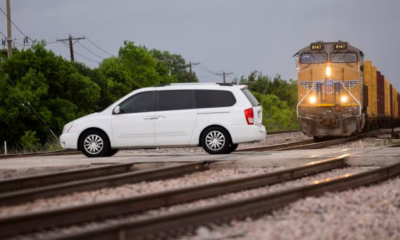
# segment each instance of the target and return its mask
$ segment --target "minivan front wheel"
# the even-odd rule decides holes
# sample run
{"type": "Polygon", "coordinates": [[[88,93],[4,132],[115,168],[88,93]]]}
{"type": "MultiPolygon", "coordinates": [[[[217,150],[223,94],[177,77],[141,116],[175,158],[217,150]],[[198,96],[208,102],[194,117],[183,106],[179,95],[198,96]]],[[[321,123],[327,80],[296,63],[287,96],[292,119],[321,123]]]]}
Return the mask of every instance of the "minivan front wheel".
{"type": "Polygon", "coordinates": [[[109,142],[107,137],[103,132],[95,130],[91,130],[83,134],[80,143],[80,148],[83,154],[84,154],[88,157],[99,157],[112,156],[108,154],[111,152],[110,151],[109,142]]]}
{"type": "Polygon", "coordinates": [[[208,129],[202,134],[201,141],[201,146],[202,144],[204,150],[209,153],[212,154],[224,154],[229,152],[229,148],[231,144],[231,140],[229,135],[227,131],[221,128],[217,127],[213,127],[208,129]]]}

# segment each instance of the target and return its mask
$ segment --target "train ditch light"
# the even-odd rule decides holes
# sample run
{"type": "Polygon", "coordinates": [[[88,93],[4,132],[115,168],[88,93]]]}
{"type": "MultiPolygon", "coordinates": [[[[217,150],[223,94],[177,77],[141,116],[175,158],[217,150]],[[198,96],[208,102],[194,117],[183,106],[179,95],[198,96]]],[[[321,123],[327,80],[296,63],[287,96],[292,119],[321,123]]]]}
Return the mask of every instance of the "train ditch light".
{"type": "Polygon", "coordinates": [[[346,103],[348,101],[348,97],[346,96],[342,96],[340,99],[342,103],[346,103]]]}

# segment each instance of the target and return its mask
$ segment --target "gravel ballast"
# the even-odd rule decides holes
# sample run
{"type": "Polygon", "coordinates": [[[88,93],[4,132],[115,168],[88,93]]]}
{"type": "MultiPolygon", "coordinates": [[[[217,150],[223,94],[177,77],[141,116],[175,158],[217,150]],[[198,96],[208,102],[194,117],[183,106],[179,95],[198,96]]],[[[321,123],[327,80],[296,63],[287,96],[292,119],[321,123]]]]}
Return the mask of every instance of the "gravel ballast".
{"type": "Polygon", "coordinates": [[[242,240],[266,240],[301,239],[313,240],[328,239],[370,240],[381,239],[400,239],[400,178],[396,178],[377,185],[350,190],[338,193],[328,193],[320,197],[309,197],[291,204],[281,210],[276,211],[257,220],[248,219],[245,221],[231,221],[229,226],[214,226],[212,230],[206,227],[199,227],[195,235],[182,237],[181,240],[229,239],[242,240]]]}
{"type": "Polygon", "coordinates": [[[331,148],[336,148],[345,149],[343,148],[350,149],[363,149],[368,148],[368,149],[372,148],[376,148],[389,146],[393,145],[398,144],[400,143],[400,139],[389,139],[390,135],[389,135],[383,134],[385,135],[379,136],[382,138],[367,138],[359,139],[354,141],[350,141],[345,143],[331,146],[328,147],[331,148]]]}
{"type": "MultiPolygon", "coordinates": [[[[151,217],[158,216],[169,213],[173,213],[186,210],[218,204],[225,203],[231,201],[243,199],[256,196],[274,191],[283,190],[292,187],[299,186],[323,179],[338,176],[345,174],[368,170],[373,167],[363,167],[361,168],[353,168],[337,169],[327,172],[296,180],[270,186],[263,187],[234,193],[225,194],[217,197],[199,200],[188,203],[171,206],[147,211],[141,214],[135,214],[130,216],[110,219],[100,222],[93,222],[84,224],[77,226],[73,226],[65,228],[52,230],[45,233],[37,233],[29,236],[23,236],[24,239],[37,238],[47,238],[60,233],[70,233],[92,228],[110,225],[123,222],[127,220],[136,220],[151,217]]],[[[2,214],[10,214],[10,212],[3,209],[2,214]]],[[[22,209],[15,209],[12,212],[18,212],[22,209]]]]}

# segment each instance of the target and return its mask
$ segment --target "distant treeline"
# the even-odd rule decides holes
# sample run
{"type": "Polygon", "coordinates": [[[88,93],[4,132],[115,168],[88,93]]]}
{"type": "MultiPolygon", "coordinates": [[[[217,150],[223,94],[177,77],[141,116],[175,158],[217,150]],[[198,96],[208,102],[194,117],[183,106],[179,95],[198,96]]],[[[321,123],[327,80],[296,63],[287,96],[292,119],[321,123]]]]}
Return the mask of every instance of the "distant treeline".
{"type": "Polygon", "coordinates": [[[248,85],[250,89],[261,104],[263,109],[263,123],[266,127],[268,131],[287,130],[295,130],[299,128],[297,118],[296,110],[298,94],[297,87],[297,81],[291,80],[287,81],[282,79],[280,75],[278,75],[273,79],[254,70],[248,77],[241,77],[240,84],[248,85]]]}

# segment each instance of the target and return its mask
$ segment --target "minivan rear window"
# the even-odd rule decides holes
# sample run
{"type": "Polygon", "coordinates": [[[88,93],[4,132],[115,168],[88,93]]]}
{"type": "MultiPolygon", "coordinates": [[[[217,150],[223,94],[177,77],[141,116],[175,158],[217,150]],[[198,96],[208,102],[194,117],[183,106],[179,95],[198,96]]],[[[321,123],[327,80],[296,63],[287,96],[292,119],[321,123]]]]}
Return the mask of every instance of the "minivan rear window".
{"type": "Polygon", "coordinates": [[[195,90],[197,108],[213,108],[224,107],[228,107],[232,106],[236,104],[236,100],[234,96],[231,91],[215,90],[195,90]]]}
{"type": "Polygon", "coordinates": [[[259,106],[261,104],[258,101],[248,89],[242,89],[242,91],[247,98],[249,100],[253,107],[259,106]]]}

